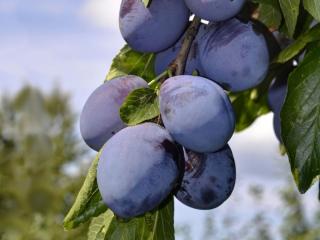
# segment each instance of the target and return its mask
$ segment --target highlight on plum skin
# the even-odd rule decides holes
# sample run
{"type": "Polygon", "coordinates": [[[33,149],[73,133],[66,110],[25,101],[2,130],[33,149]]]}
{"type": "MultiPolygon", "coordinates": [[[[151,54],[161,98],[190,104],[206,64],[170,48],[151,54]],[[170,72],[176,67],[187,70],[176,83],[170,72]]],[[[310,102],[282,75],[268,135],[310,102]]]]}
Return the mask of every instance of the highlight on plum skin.
{"type": "Polygon", "coordinates": [[[119,77],[106,82],[97,88],[88,98],[84,106],[80,116],[80,129],[81,135],[87,145],[94,150],[99,151],[105,142],[118,131],[126,126],[120,118],[119,110],[123,102],[128,94],[135,89],[139,88],[148,87],[147,82],[138,76],[128,75],[127,76],[119,77]]]}
{"type": "Polygon", "coordinates": [[[217,207],[227,200],[231,194],[234,188],[236,179],[236,168],[232,152],[229,146],[227,145],[218,151],[211,153],[199,153],[188,150],[185,151],[185,162],[186,160],[184,176],[181,185],[175,197],[181,202],[190,207],[198,209],[212,209],[217,207]]]}
{"type": "Polygon", "coordinates": [[[186,148],[199,152],[211,152],[219,150],[226,144],[233,134],[235,127],[235,118],[232,106],[227,95],[221,87],[212,81],[202,77],[185,75],[168,78],[160,88],[159,100],[160,104],[160,111],[164,125],[177,142],[186,148]]]}
{"type": "Polygon", "coordinates": [[[124,39],[132,49],[141,52],[157,52],[165,50],[171,46],[180,38],[187,26],[190,14],[189,10],[186,6],[184,0],[152,0],[149,7],[147,9],[141,0],[122,0],[119,17],[120,30],[124,39]]]}
{"type": "Polygon", "coordinates": [[[121,130],[108,141],[103,148],[100,158],[97,171],[97,178],[99,190],[105,203],[117,216],[128,219],[145,213],[157,207],[160,203],[164,201],[177,185],[179,180],[181,169],[179,168],[184,160],[182,155],[177,146],[166,129],[154,123],[146,123],[126,128],[121,130]]]}

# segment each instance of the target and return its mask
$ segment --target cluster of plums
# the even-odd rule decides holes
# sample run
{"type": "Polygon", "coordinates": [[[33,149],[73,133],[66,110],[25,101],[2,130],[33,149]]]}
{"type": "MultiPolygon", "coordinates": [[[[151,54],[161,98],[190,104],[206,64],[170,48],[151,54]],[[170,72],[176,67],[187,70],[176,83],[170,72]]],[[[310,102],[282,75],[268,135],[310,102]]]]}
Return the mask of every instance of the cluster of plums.
{"type": "MultiPolygon", "coordinates": [[[[82,137],[91,148],[101,153],[97,171],[97,179],[99,190],[106,205],[118,216],[124,218],[134,217],[156,208],[172,193],[183,203],[196,209],[212,209],[223,203],[230,195],[235,185],[236,173],[233,155],[228,143],[235,129],[235,115],[226,91],[242,91],[258,85],[264,78],[268,70],[269,56],[267,44],[263,34],[258,31],[253,22],[243,22],[234,17],[242,8],[245,0],[210,0],[206,1],[188,0],[152,0],[149,6],[145,7],[141,0],[122,0],[120,14],[120,28],[122,35],[132,49],[142,52],[156,52],[155,71],[158,75],[166,70],[172,61],[176,58],[182,43],[183,35],[192,13],[201,18],[212,22],[208,24],[202,24],[190,50],[186,64],[185,75],[170,77],[164,81],[159,90],[159,104],[163,127],[151,121],[134,126],[127,126],[120,118],[119,109],[130,92],[136,89],[149,87],[146,81],[137,76],[129,75],[115,78],[103,84],[94,91],[86,102],[80,117],[80,126],[82,137]],[[190,75],[196,71],[198,76],[190,75]]],[[[273,110],[278,113],[278,106],[270,102],[273,110]]],[[[281,95],[277,90],[270,94],[281,95]]],[[[276,83],[274,89],[279,88],[276,83]]]]}

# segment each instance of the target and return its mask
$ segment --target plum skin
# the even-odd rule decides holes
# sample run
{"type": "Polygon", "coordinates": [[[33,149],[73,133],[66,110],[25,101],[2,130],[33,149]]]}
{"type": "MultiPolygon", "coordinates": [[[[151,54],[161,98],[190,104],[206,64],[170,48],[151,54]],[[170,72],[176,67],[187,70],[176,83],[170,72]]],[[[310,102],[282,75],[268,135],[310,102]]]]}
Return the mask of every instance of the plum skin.
{"type": "Polygon", "coordinates": [[[184,147],[197,152],[212,152],[218,150],[226,144],[233,134],[235,126],[235,118],[232,106],[228,97],[221,87],[209,80],[198,76],[180,75],[166,80],[162,85],[160,89],[159,99],[160,105],[160,111],[164,125],[174,139],[184,147]]]}
{"type": "Polygon", "coordinates": [[[80,130],[82,137],[88,146],[97,151],[99,151],[105,142],[118,131],[126,126],[121,119],[119,113],[120,108],[127,95],[133,90],[139,88],[148,87],[147,82],[139,77],[130,75],[119,77],[106,82],[97,88],[89,97],[84,106],[80,116],[80,130]]]}
{"type": "Polygon", "coordinates": [[[153,123],[145,123],[127,128],[121,130],[108,141],[103,148],[99,161],[97,171],[97,180],[99,190],[106,205],[118,216],[126,219],[141,215],[157,207],[171,192],[177,184],[181,169],[179,170],[179,162],[184,160],[180,157],[180,153],[177,147],[167,131],[163,128],[153,123]]]}
{"type": "Polygon", "coordinates": [[[122,0],[119,19],[120,30],[123,37],[130,47],[137,51],[144,52],[159,52],[173,45],[180,37],[188,24],[190,13],[183,0],[153,0],[148,8],[146,8],[141,0],[122,0]]]}
{"type": "Polygon", "coordinates": [[[235,16],[235,15],[239,13],[243,6],[245,2],[245,0],[208,0],[204,1],[192,0],[185,0],[187,7],[197,16],[203,19],[210,21],[223,21],[235,16]]]}
{"type": "Polygon", "coordinates": [[[280,116],[281,112],[287,93],[288,86],[287,85],[287,78],[282,78],[280,79],[276,79],[271,85],[268,92],[268,104],[270,108],[274,114],[273,119],[273,124],[274,132],[277,138],[280,142],[282,142],[281,131],[281,118],[280,116]]]}
{"type": "Polygon", "coordinates": [[[236,19],[230,19],[230,20],[216,24],[212,24],[207,29],[207,33],[201,38],[199,47],[200,53],[200,62],[204,72],[203,75],[208,78],[215,81],[227,90],[235,92],[246,90],[255,87],[263,81],[268,71],[269,65],[269,51],[267,43],[263,34],[258,31],[251,22],[243,23],[236,19]]]}
{"type": "Polygon", "coordinates": [[[229,198],[234,188],[236,179],[236,168],[232,152],[229,146],[227,144],[224,148],[216,152],[210,153],[199,153],[186,150],[186,164],[184,176],[180,188],[176,194],[176,198],[187,206],[198,209],[209,209],[216,208],[229,198]]]}

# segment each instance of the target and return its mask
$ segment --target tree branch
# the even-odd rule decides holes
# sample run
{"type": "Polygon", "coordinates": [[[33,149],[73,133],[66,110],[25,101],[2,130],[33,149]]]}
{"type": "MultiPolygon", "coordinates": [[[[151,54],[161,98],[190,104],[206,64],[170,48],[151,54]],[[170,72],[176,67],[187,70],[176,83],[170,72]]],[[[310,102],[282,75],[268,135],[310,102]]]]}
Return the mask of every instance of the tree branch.
{"type": "Polygon", "coordinates": [[[198,32],[201,23],[201,19],[200,18],[195,16],[193,20],[185,33],[185,37],[184,37],[181,48],[175,60],[170,64],[169,69],[173,74],[174,76],[178,75],[182,75],[184,72],[189,52],[193,42],[198,32]]]}

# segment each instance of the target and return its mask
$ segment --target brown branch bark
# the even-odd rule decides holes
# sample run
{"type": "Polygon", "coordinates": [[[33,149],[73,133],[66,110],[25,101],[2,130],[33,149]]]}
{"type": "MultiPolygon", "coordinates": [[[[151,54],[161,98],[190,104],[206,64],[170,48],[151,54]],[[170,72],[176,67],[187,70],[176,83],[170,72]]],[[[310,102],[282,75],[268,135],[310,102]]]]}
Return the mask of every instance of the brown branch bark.
{"type": "Polygon", "coordinates": [[[195,16],[185,33],[185,36],[183,40],[181,48],[175,60],[170,64],[169,69],[175,77],[177,75],[182,75],[184,72],[189,52],[193,42],[198,32],[201,23],[201,19],[195,16]]]}

